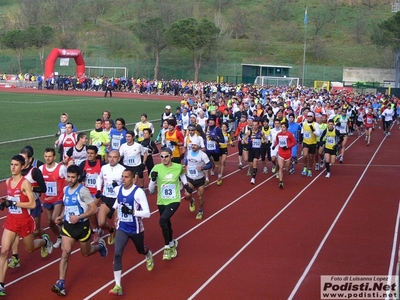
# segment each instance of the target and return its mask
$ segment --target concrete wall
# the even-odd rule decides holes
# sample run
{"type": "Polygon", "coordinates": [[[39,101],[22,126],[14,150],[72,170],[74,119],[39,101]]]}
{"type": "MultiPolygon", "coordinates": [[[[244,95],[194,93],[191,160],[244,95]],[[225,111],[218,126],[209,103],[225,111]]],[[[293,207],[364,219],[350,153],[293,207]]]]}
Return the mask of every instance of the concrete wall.
{"type": "Polygon", "coordinates": [[[368,68],[364,68],[344,67],[343,70],[343,81],[345,85],[354,83],[359,82],[379,82],[381,83],[389,81],[394,82],[395,80],[395,69],[368,68]]]}

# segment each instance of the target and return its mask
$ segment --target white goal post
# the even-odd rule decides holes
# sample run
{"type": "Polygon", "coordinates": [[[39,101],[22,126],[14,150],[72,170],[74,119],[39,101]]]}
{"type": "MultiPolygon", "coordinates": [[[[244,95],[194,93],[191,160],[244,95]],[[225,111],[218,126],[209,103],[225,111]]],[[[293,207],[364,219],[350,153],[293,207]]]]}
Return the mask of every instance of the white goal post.
{"type": "Polygon", "coordinates": [[[257,76],[254,82],[255,85],[259,85],[264,86],[262,85],[287,86],[298,86],[299,84],[299,78],[291,77],[281,77],[263,76],[257,76]]]}
{"type": "Polygon", "coordinates": [[[85,72],[86,76],[90,77],[93,76],[104,76],[102,75],[109,77],[118,77],[125,76],[123,77],[127,79],[128,71],[126,67],[113,67],[93,66],[85,66],[85,72]]]}

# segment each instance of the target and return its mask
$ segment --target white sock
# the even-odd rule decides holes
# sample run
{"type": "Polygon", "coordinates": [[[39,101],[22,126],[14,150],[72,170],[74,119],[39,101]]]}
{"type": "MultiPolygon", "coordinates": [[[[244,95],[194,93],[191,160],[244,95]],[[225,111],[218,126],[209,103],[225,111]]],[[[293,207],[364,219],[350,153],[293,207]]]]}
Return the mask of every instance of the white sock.
{"type": "Polygon", "coordinates": [[[114,271],[114,277],[116,285],[121,286],[121,276],[122,270],[117,270],[119,271],[114,271]]]}

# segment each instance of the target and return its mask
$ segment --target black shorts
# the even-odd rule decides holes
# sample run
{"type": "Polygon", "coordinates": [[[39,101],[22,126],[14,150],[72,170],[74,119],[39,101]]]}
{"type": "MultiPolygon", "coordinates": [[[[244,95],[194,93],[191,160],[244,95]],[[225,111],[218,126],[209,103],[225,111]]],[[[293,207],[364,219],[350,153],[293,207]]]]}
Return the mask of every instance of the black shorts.
{"type": "Polygon", "coordinates": [[[270,153],[271,144],[269,143],[262,143],[261,146],[261,160],[265,162],[266,156],[270,162],[271,160],[271,151],[270,153]]]}
{"type": "Polygon", "coordinates": [[[86,221],[75,223],[77,224],[71,224],[65,221],[64,222],[61,228],[61,230],[60,234],[64,236],[67,236],[76,240],[76,241],[85,242],[90,240],[91,235],[92,231],[90,227],[90,223],[88,219],[86,221]]]}
{"type": "Polygon", "coordinates": [[[316,146],[318,150],[320,147],[324,147],[324,143],[322,142],[317,142],[317,145],[316,146]]]}
{"type": "Polygon", "coordinates": [[[220,157],[224,155],[228,155],[228,149],[226,148],[220,148],[219,155],[220,157]]]}
{"type": "Polygon", "coordinates": [[[198,188],[205,185],[205,177],[203,177],[199,179],[192,179],[187,176],[186,175],[188,182],[192,184],[194,188],[198,188]]]}
{"type": "Polygon", "coordinates": [[[303,143],[303,148],[305,148],[309,149],[309,152],[307,153],[311,154],[315,154],[316,152],[317,144],[309,144],[303,143]]]}
{"type": "Polygon", "coordinates": [[[143,176],[144,166],[140,165],[138,166],[126,166],[125,165],[126,169],[130,170],[136,174],[137,174],[139,178],[143,178],[143,176]]]}
{"type": "Polygon", "coordinates": [[[209,158],[213,158],[214,162],[218,162],[220,158],[220,157],[219,153],[211,153],[207,151],[206,153],[209,158]]]}
{"type": "Polygon", "coordinates": [[[252,162],[255,159],[259,159],[261,154],[261,148],[257,148],[253,149],[250,149],[249,151],[249,155],[248,162],[252,162]]]}
{"type": "Polygon", "coordinates": [[[112,198],[103,196],[101,198],[102,203],[106,205],[109,209],[113,209],[112,208],[116,200],[116,198],[112,198]]]}
{"type": "Polygon", "coordinates": [[[334,155],[336,156],[336,150],[330,149],[325,148],[324,151],[325,154],[334,155]]]}
{"type": "Polygon", "coordinates": [[[363,121],[358,121],[357,119],[356,124],[357,127],[362,127],[363,123],[363,121]]]}

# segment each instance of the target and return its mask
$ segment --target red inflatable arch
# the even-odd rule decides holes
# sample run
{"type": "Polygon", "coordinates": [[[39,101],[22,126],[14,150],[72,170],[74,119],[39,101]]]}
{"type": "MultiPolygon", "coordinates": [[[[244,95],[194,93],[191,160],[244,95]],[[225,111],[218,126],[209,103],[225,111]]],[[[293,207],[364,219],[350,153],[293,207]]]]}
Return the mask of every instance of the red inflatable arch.
{"type": "Polygon", "coordinates": [[[74,49],[65,49],[53,48],[49,54],[46,60],[45,65],[45,73],[44,75],[46,79],[53,77],[54,77],[54,65],[58,57],[59,58],[74,58],[74,59],[76,63],[76,75],[78,78],[85,77],[85,62],[81,53],[80,50],[74,49]]]}

